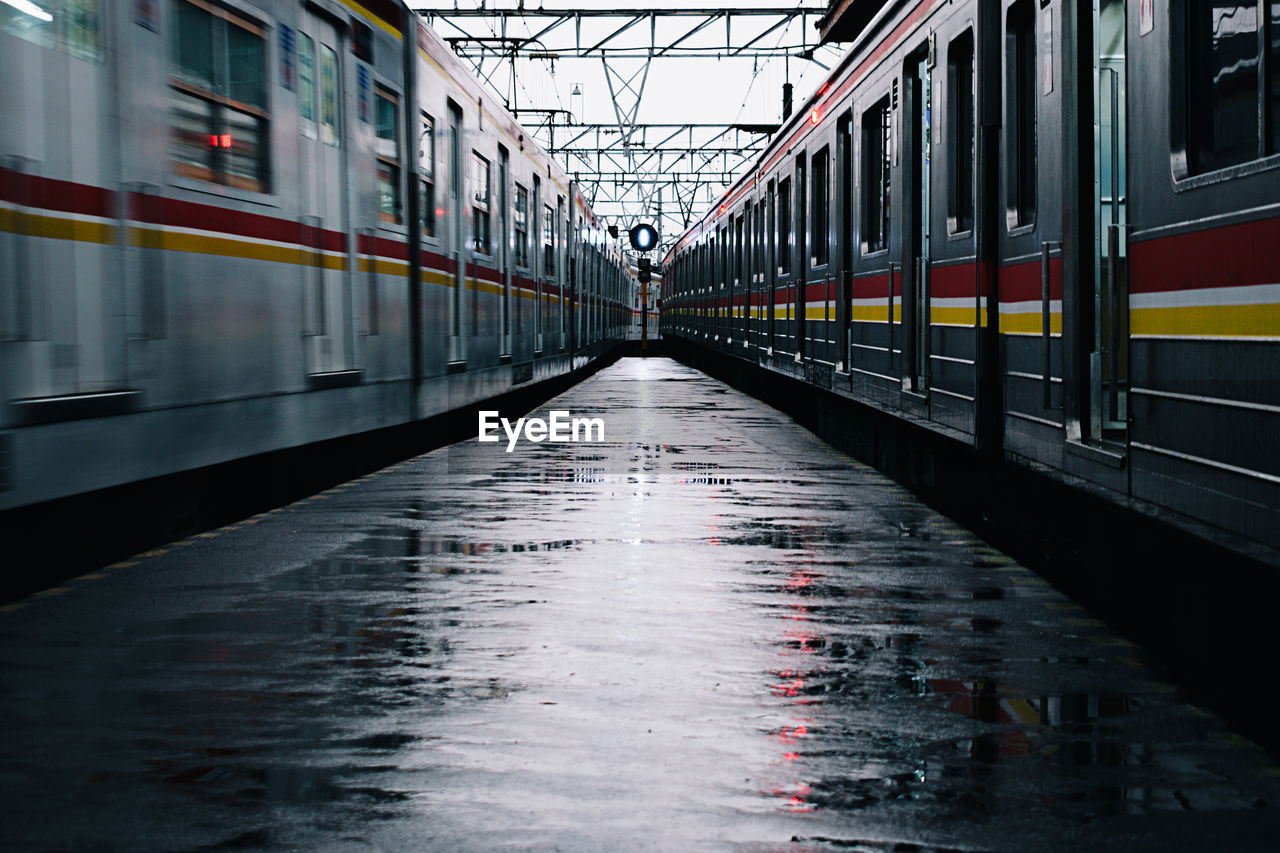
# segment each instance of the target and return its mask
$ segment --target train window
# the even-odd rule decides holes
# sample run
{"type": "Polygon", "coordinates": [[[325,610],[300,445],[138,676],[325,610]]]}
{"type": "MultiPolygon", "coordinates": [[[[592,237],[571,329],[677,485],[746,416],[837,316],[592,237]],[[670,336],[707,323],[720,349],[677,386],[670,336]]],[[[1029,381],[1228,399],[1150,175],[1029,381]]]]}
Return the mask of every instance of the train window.
{"type": "Polygon", "coordinates": [[[1267,65],[1269,72],[1268,113],[1270,117],[1269,136],[1267,153],[1280,153],[1280,2],[1271,1],[1269,14],[1267,48],[1267,65]]]}
{"type": "Polygon", "coordinates": [[[1175,127],[1175,148],[1182,147],[1176,137],[1183,138],[1187,157],[1176,167],[1180,177],[1216,170],[1254,160],[1280,148],[1280,15],[1280,4],[1263,0],[1249,1],[1211,0],[1207,2],[1184,2],[1177,22],[1185,25],[1185,39],[1175,39],[1174,66],[1185,63],[1182,73],[1174,72],[1175,94],[1174,116],[1181,112],[1183,127],[1175,127]],[[1265,94],[1260,84],[1259,66],[1264,63],[1271,71],[1265,94]],[[1260,114],[1271,114],[1265,137],[1260,132],[1260,114]],[[1266,15],[1270,17],[1267,37],[1259,39],[1266,15]]]}
{"type": "Polygon", "coordinates": [[[892,152],[890,102],[887,96],[863,113],[861,137],[862,153],[862,184],[863,190],[861,227],[863,252],[869,253],[888,249],[891,206],[890,201],[890,173],[892,152]]]}
{"type": "Polygon", "coordinates": [[[1267,67],[1269,71],[1269,86],[1267,110],[1270,117],[1269,135],[1267,153],[1280,153],[1280,3],[1273,0],[1269,4],[1270,10],[1269,14],[1267,48],[1267,67]]]}
{"type": "Polygon", "coordinates": [[[473,151],[471,166],[470,184],[472,189],[473,231],[474,249],[478,254],[491,254],[490,235],[490,203],[491,169],[489,161],[473,151]]]}
{"type": "Polygon", "coordinates": [[[62,12],[62,42],[68,52],[83,59],[96,60],[100,58],[98,11],[98,0],[63,0],[62,12]]]}
{"type": "Polygon", "coordinates": [[[380,222],[402,223],[401,185],[400,180],[401,170],[398,125],[399,97],[394,93],[379,87],[375,89],[376,114],[376,167],[380,222]]]}
{"type": "Polygon", "coordinates": [[[529,267],[528,247],[529,241],[529,207],[528,190],[517,182],[515,189],[514,223],[515,237],[515,247],[514,256],[515,264],[520,267],[529,267]]]}
{"type": "Polygon", "coordinates": [[[542,228],[544,261],[543,268],[544,275],[555,276],[555,242],[554,238],[555,224],[555,213],[550,205],[545,205],[543,211],[543,221],[542,228]]]}
{"type": "MultiPolygon", "coordinates": [[[[740,216],[736,218],[735,226],[734,249],[734,272],[733,277],[735,286],[739,284],[743,281],[743,261],[745,252],[744,235],[744,217],[740,216]]],[[[749,205],[747,208],[749,212],[749,205]]]]}
{"type": "Polygon", "coordinates": [[[1035,218],[1036,198],[1036,104],[1039,83],[1036,62],[1035,7],[1033,0],[1019,0],[1009,7],[1006,29],[1006,178],[1008,226],[1014,228],[1033,223],[1035,218]]]}
{"type": "Polygon", "coordinates": [[[0,30],[45,47],[59,46],[73,56],[92,61],[101,60],[99,0],[65,0],[50,2],[43,0],[38,4],[16,0],[7,0],[0,4],[0,30]]]}
{"type": "Polygon", "coordinates": [[[829,150],[825,147],[812,157],[810,196],[811,195],[810,221],[811,225],[810,250],[810,265],[814,267],[822,266],[828,263],[829,253],[828,215],[829,209],[829,187],[828,172],[829,150]]]}
{"type": "Polygon", "coordinates": [[[791,203],[791,178],[786,178],[779,182],[777,217],[778,227],[777,261],[779,275],[787,275],[790,271],[790,251],[792,222],[791,203]]]}
{"type": "Polygon", "coordinates": [[[974,106],[974,46],[972,30],[968,30],[950,43],[948,50],[947,83],[946,101],[947,105],[946,141],[948,174],[948,216],[949,232],[954,234],[971,230],[973,221],[974,106]]]}
{"type": "Polygon", "coordinates": [[[320,136],[322,142],[335,147],[339,146],[338,121],[338,87],[337,58],[335,52],[329,47],[321,45],[320,52],[320,92],[321,116],[320,136]]]}
{"type": "Polygon", "coordinates": [[[421,232],[427,237],[435,237],[437,212],[436,208],[435,189],[436,137],[433,118],[424,113],[421,116],[422,126],[419,142],[419,161],[421,197],[421,232]]]}
{"type": "Polygon", "coordinates": [[[316,138],[316,106],[315,65],[314,42],[312,38],[302,33],[297,33],[297,87],[300,119],[304,136],[312,139],[316,138]]]}
{"type": "Polygon", "coordinates": [[[180,2],[176,19],[176,36],[170,82],[176,143],[175,171],[182,176],[260,192],[267,191],[267,117],[265,91],[265,32],[259,25],[220,8],[180,2]]]}
{"type": "Polygon", "coordinates": [[[766,261],[764,228],[765,230],[764,209],[763,199],[755,206],[755,244],[754,248],[755,258],[752,266],[753,278],[762,279],[766,261]]]}

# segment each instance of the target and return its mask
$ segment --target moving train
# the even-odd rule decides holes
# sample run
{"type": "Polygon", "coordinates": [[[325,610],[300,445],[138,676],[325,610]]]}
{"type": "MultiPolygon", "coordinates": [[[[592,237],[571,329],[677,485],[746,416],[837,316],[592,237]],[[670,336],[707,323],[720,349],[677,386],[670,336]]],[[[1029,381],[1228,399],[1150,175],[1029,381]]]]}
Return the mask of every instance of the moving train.
{"type": "Polygon", "coordinates": [[[3,0],[0,14],[0,509],[14,508],[427,418],[576,369],[605,354],[632,326],[636,282],[618,243],[594,216],[578,188],[405,4],[389,0],[3,0]]]}
{"type": "Polygon", "coordinates": [[[848,54],[816,93],[787,121],[748,172],[681,238],[664,261],[663,335],[703,350],[713,350],[844,396],[986,454],[983,458],[1040,472],[1252,553],[1276,554],[1280,532],[1280,155],[1280,15],[1265,2],[1001,0],[845,0],[828,18],[828,31],[851,43],[848,54]]]}

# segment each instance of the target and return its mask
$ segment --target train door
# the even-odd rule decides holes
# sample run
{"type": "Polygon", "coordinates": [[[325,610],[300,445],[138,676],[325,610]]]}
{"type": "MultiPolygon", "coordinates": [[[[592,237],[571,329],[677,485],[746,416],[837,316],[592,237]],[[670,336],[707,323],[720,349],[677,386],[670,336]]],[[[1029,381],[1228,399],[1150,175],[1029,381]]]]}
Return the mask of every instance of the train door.
{"type": "Polygon", "coordinates": [[[569,331],[566,327],[566,312],[570,306],[569,300],[571,296],[569,270],[570,255],[568,245],[568,236],[571,232],[568,228],[568,219],[565,210],[565,198],[557,195],[557,204],[554,223],[551,230],[552,254],[555,260],[553,276],[557,301],[555,341],[559,352],[565,352],[571,345],[569,331]]]}
{"type": "Polygon", "coordinates": [[[805,156],[802,152],[796,159],[795,170],[795,247],[793,267],[793,298],[792,303],[795,307],[793,330],[795,336],[795,350],[797,361],[808,355],[808,343],[806,285],[806,271],[808,267],[808,251],[806,239],[807,229],[807,213],[806,168],[805,156]]]}
{"type": "Polygon", "coordinates": [[[731,341],[738,342],[745,340],[746,334],[745,305],[747,301],[747,293],[744,259],[746,252],[745,238],[750,235],[745,224],[749,220],[751,204],[747,203],[744,208],[744,212],[734,220],[734,273],[733,280],[734,288],[731,298],[733,321],[733,330],[731,334],[731,341]]]}
{"type": "Polygon", "coordinates": [[[1094,123],[1093,166],[1094,192],[1094,238],[1093,337],[1090,361],[1090,425],[1093,438],[1122,437],[1127,422],[1128,314],[1127,264],[1126,73],[1125,0],[1093,0],[1094,123]]]}
{"type": "Polygon", "coordinates": [[[909,382],[912,390],[923,391],[929,384],[929,283],[931,257],[930,230],[933,38],[931,34],[928,48],[912,56],[907,63],[907,160],[910,170],[908,226],[904,241],[907,253],[904,271],[909,287],[907,343],[910,368],[909,382]]]}
{"type": "Polygon", "coordinates": [[[512,329],[511,310],[512,286],[511,241],[509,203],[509,152],[504,146],[499,146],[498,223],[498,234],[496,246],[500,274],[503,276],[500,333],[500,357],[510,358],[512,351],[512,329]]]}
{"type": "Polygon", "coordinates": [[[464,240],[466,218],[463,207],[464,192],[463,187],[464,172],[463,149],[463,115],[460,107],[450,100],[448,104],[449,120],[449,207],[450,219],[447,250],[453,267],[453,281],[450,291],[448,351],[448,361],[452,364],[463,362],[466,356],[464,337],[465,320],[466,264],[464,240]]]}
{"type": "Polygon", "coordinates": [[[852,362],[852,277],[854,236],[853,227],[853,201],[855,189],[853,175],[853,131],[852,110],[840,117],[837,127],[836,183],[838,198],[836,210],[839,218],[835,225],[839,263],[838,279],[839,284],[837,316],[838,328],[836,336],[837,358],[837,369],[848,369],[852,362]]]}
{"type": "Polygon", "coordinates": [[[776,345],[776,322],[775,318],[777,263],[778,254],[776,218],[777,200],[774,182],[770,181],[767,190],[767,207],[766,238],[768,245],[765,261],[765,277],[763,282],[765,321],[765,346],[768,353],[772,354],[776,345]]]}
{"type": "MultiPolygon", "coordinates": [[[[775,346],[780,352],[787,353],[797,352],[794,346],[793,287],[793,250],[792,177],[786,177],[779,182],[777,207],[776,282],[775,302],[781,296],[781,317],[776,320],[775,346]]],[[[775,313],[779,310],[775,303],[775,313]]]]}
{"type": "Polygon", "coordinates": [[[544,242],[549,239],[549,217],[544,212],[542,201],[541,178],[534,174],[530,215],[532,227],[530,265],[534,285],[532,318],[533,334],[532,348],[534,357],[541,355],[543,348],[543,306],[544,278],[547,272],[549,262],[544,242]]]}
{"type": "Polygon", "coordinates": [[[760,346],[760,330],[763,326],[764,319],[760,309],[763,300],[760,296],[764,271],[764,199],[755,199],[751,221],[751,291],[746,301],[746,340],[749,346],[760,346]]]}
{"type": "MultiPolygon", "coordinates": [[[[713,341],[719,341],[720,309],[720,303],[723,286],[722,269],[723,265],[719,249],[722,242],[718,236],[711,236],[708,246],[710,271],[709,327],[710,335],[713,341]]],[[[714,233],[718,235],[722,229],[717,229],[714,233]]]]}
{"type": "Polygon", "coordinates": [[[345,117],[343,113],[344,49],[335,26],[327,19],[309,13],[304,15],[297,45],[300,81],[301,153],[306,233],[312,253],[312,264],[304,269],[304,333],[306,337],[305,366],[308,373],[323,373],[350,368],[353,343],[351,331],[350,281],[348,272],[323,252],[335,248],[326,237],[335,232],[349,236],[348,215],[345,117]]]}
{"type": "Polygon", "coordinates": [[[732,286],[730,265],[732,254],[731,238],[732,234],[731,226],[722,226],[719,230],[718,252],[719,292],[717,314],[717,328],[716,341],[723,339],[727,341],[730,336],[731,320],[729,316],[729,309],[732,293],[732,286]]]}

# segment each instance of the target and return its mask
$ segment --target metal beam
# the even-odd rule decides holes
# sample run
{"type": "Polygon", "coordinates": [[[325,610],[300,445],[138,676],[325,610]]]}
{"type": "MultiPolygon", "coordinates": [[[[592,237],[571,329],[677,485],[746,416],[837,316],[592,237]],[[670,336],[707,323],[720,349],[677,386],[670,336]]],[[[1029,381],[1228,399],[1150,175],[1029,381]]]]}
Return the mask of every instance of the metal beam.
{"type": "Polygon", "coordinates": [[[663,250],[676,240],[699,208],[711,205],[750,165],[780,125],[769,123],[642,123],[638,121],[651,61],[692,58],[769,60],[791,56],[825,68],[820,60],[840,53],[839,48],[817,48],[807,28],[826,13],[826,2],[801,0],[801,6],[760,8],[523,8],[528,0],[468,2],[469,8],[445,8],[445,0],[410,7],[424,16],[429,24],[449,34],[443,38],[463,61],[469,63],[519,120],[525,112],[528,131],[573,176],[598,215],[622,225],[647,220],[659,226],[663,250]],[[561,104],[555,109],[520,108],[516,94],[516,62],[550,61],[553,75],[557,59],[601,61],[616,121],[609,123],[575,123],[561,104]],[[507,93],[498,89],[493,62],[510,64],[511,74],[507,93]]]}
{"type": "Polygon", "coordinates": [[[511,58],[530,57],[563,59],[607,56],[612,59],[631,58],[764,58],[788,56],[812,60],[814,45],[804,37],[810,18],[821,19],[826,7],[718,8],[609,9],[448,8],[424,6],[410,6],[434,26],[438,20],[462,34],[458,37],[446,37],[456,52],[466,57],[484,49],[482,41],[494,42],[496,32],[503,32],[504,53],[511,58]],[[731,43],[732,23],[735,18],[778,19],[737,49],[731,43]],[[660,46],[656,37],[656,21],[660,19],[699,18],[703,19],[677,37],[660,46]],[[802,21],[800,43],[779,44],[772,47],[756,46],[761,39],[798,18],[802,21]],[[595,43],[585,48],[581,41],[581,22],[619,19],[619,24],[595,43]],[[723,19],[727,39],[724,46],[688,45],[683,44],[710,25],[723,19]],[[605,47],[644,20],[651,22],[648,44],[605,47]],[[526,37],[510,36],[508,24],[519,22],[532,31],[531,23],[541,27],[526,37]],[[470,33],[462,23],[470,20],[485,20],[489,32],[470,33]]]}
{"type": "Polygon", "coordinates": [[[811,15],[822,16],[827,12],[825,6],[760,7],[666,8],[568,9],[520,8],[512,7],[492,8],[468,8],[434,7],[423,4],[411,4],[410,9],[422,15],[458,18],[489,18],[508,17],[524,19],[539,18],[554,18],[571,16],[584,18],[603,17],[633,17],[638,13],[645,15],[651,12],[666,17],[683,17],[728,16],[742,17],[811,15]]]}

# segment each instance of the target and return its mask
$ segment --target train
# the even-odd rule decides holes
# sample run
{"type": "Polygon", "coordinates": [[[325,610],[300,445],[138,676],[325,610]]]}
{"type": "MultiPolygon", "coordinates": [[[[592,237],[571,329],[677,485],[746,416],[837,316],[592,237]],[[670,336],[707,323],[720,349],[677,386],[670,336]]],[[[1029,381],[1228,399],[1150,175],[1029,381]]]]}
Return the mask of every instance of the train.
{"type": "Polygon", "coordinates": [[[849,51],[713,208],[697,219],[664,258],[663,340],[849,400],[862,410],[921,430],[994,466],[1029,471],[1275,564],[1280,541],[1280,317],[1280,87],[1280,17],[1261,2],[1002,0],[849,0],[835,4],[824,25],[849,51]]]}
{"type": "Polygon", "coordinates": [[[0,438],[0,510],[46,505],[50,501],[420,421],[584,368],[638,333],[637,283],[616,236],[593,213],[581,190],[416,14],[398,0],[8,0],[0,5],[0,438]]]}

